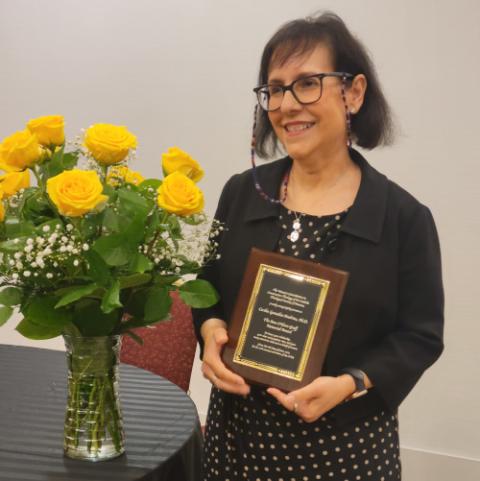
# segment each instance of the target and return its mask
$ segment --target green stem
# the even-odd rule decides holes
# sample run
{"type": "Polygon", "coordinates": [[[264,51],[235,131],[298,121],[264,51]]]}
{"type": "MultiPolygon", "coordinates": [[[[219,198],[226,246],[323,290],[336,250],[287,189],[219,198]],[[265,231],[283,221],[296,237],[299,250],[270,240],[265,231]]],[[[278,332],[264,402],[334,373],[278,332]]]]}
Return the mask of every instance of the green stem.
{"type": "Polygon", "coordinates": [[[37,185],[42,191],[43,193],[44,189],[44,186],[39,172],[38,171],[36,164],[35,166],[31,167],[31,169],[30,169],[33,173],[37,181],[37,185]]]}
{"type": "Polygon", "coordinates": [[[108,402],[110,409],[109,409],[111,416],[110,421],[112,422],[107,424],[114,445],[117,452],[120,452],[121,448],[120,436],[119,423],[119,415],[115,401],[113,379],[107,379],[107,385],[108,389],[107,394],[109,398],[108,402]]]}
{"type": "Polygon", "coordinates": [[[161,226],[165,224],[165,222],[168,218],[169,214],[165,211],[164,210],[159,220],[159,228],[155,234],[153,238],[148,244],[148,248],[147,250],[149,255],[151,254],[151,250],[152,250],[158,238],[163,231],[163,230],[160,229],[161,226]]]}

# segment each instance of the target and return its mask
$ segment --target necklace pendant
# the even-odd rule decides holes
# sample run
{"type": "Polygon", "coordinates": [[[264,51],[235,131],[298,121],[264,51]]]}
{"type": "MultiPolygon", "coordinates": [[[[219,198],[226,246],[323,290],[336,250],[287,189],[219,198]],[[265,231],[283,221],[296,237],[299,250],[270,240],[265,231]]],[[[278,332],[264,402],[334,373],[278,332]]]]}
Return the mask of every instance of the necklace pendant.
{"type": "Polygon", "coordinates": [[[300,222],[297,220],[294,221],[292,226],[294,230],[299,230],[301,226],[300,222]]]}
{"type": "MultiPolygon", "coordinates": [[[[290,235],[290,240],[293,244],[294,243],[299,239],[299,232],[296,230],[293,230],[290,235]]],[[[293,228],[295,229],[295,227],[293,228]]]]}

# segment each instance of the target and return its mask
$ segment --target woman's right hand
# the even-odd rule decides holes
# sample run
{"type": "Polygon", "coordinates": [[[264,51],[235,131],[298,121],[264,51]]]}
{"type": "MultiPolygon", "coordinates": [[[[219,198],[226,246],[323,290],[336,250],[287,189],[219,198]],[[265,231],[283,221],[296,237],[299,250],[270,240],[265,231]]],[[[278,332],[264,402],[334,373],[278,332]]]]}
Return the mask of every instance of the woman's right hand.
{"type": "Polygon", "coordinates": [[[237,375],[226,367],[220,356],[223,345],[228,342],[228,337],[225,322],[219,319],[211,318],[204,322],[201,328],[201,334],[204,341],[204,348],[202,370],[203,376],[211,382],[217,388],[230,393],[241,395],[247,395],[250,391],[250,387],[241,376],[237,375]]]}

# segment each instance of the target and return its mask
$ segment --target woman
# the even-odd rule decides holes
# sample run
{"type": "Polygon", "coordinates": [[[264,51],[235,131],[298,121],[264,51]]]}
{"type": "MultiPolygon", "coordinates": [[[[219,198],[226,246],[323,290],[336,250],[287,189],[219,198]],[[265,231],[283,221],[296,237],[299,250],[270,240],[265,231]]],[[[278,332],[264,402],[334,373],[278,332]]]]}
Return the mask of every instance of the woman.
{"type": "Polygon", "coordinates": [[[204,276],[218,288],[222,300],[212,309],[194,312],[195,325],[202,351],[204,376],[213,384],[206,430],[204,479],[209,480],[386,480],[401,479],[396,409],[424,372],[442,352],[443,298],[438,238],[430,211],[401,188],[371,167],[359,153],[351,148],[352,141],[368,149],[390,140],[390,113],[367,53],[336,15],[325,14],[316,18],[291,22],[282,27],[267,44],[262,57],[257,94],[259,104],[254,149],[262,157],[272,153],[280,143],[288,157],[232,177],[223,189],[216,216],[225,226],[219,241],[220,259],[206,269],[204,276]],[[305,387],[286,394],[277,389],[249,386],[241,377],[227,369],[219,356],[227,339],[228,324],[248,256],[253,246],[329,265],[351,273],[329,347],[322,375],[305,387]]]}

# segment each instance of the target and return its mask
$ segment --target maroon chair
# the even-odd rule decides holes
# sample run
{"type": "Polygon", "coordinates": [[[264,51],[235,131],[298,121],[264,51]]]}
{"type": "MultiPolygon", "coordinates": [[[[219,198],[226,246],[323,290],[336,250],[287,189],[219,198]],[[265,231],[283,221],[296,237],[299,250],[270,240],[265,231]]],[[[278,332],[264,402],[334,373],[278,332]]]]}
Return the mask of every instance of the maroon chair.
{"type": "Polygon", "coordinates": [[[134,330],[144,341],[143,347],[127,336],[123,336],[120,358],[122,362],[136,366],[162,376],[166,378],[188,392],[197,342],[194,332],[190,307],[183,303],[177,292],[172,292],[172,298],[171,319],[151,327],[139,328],[134,330]]]}

